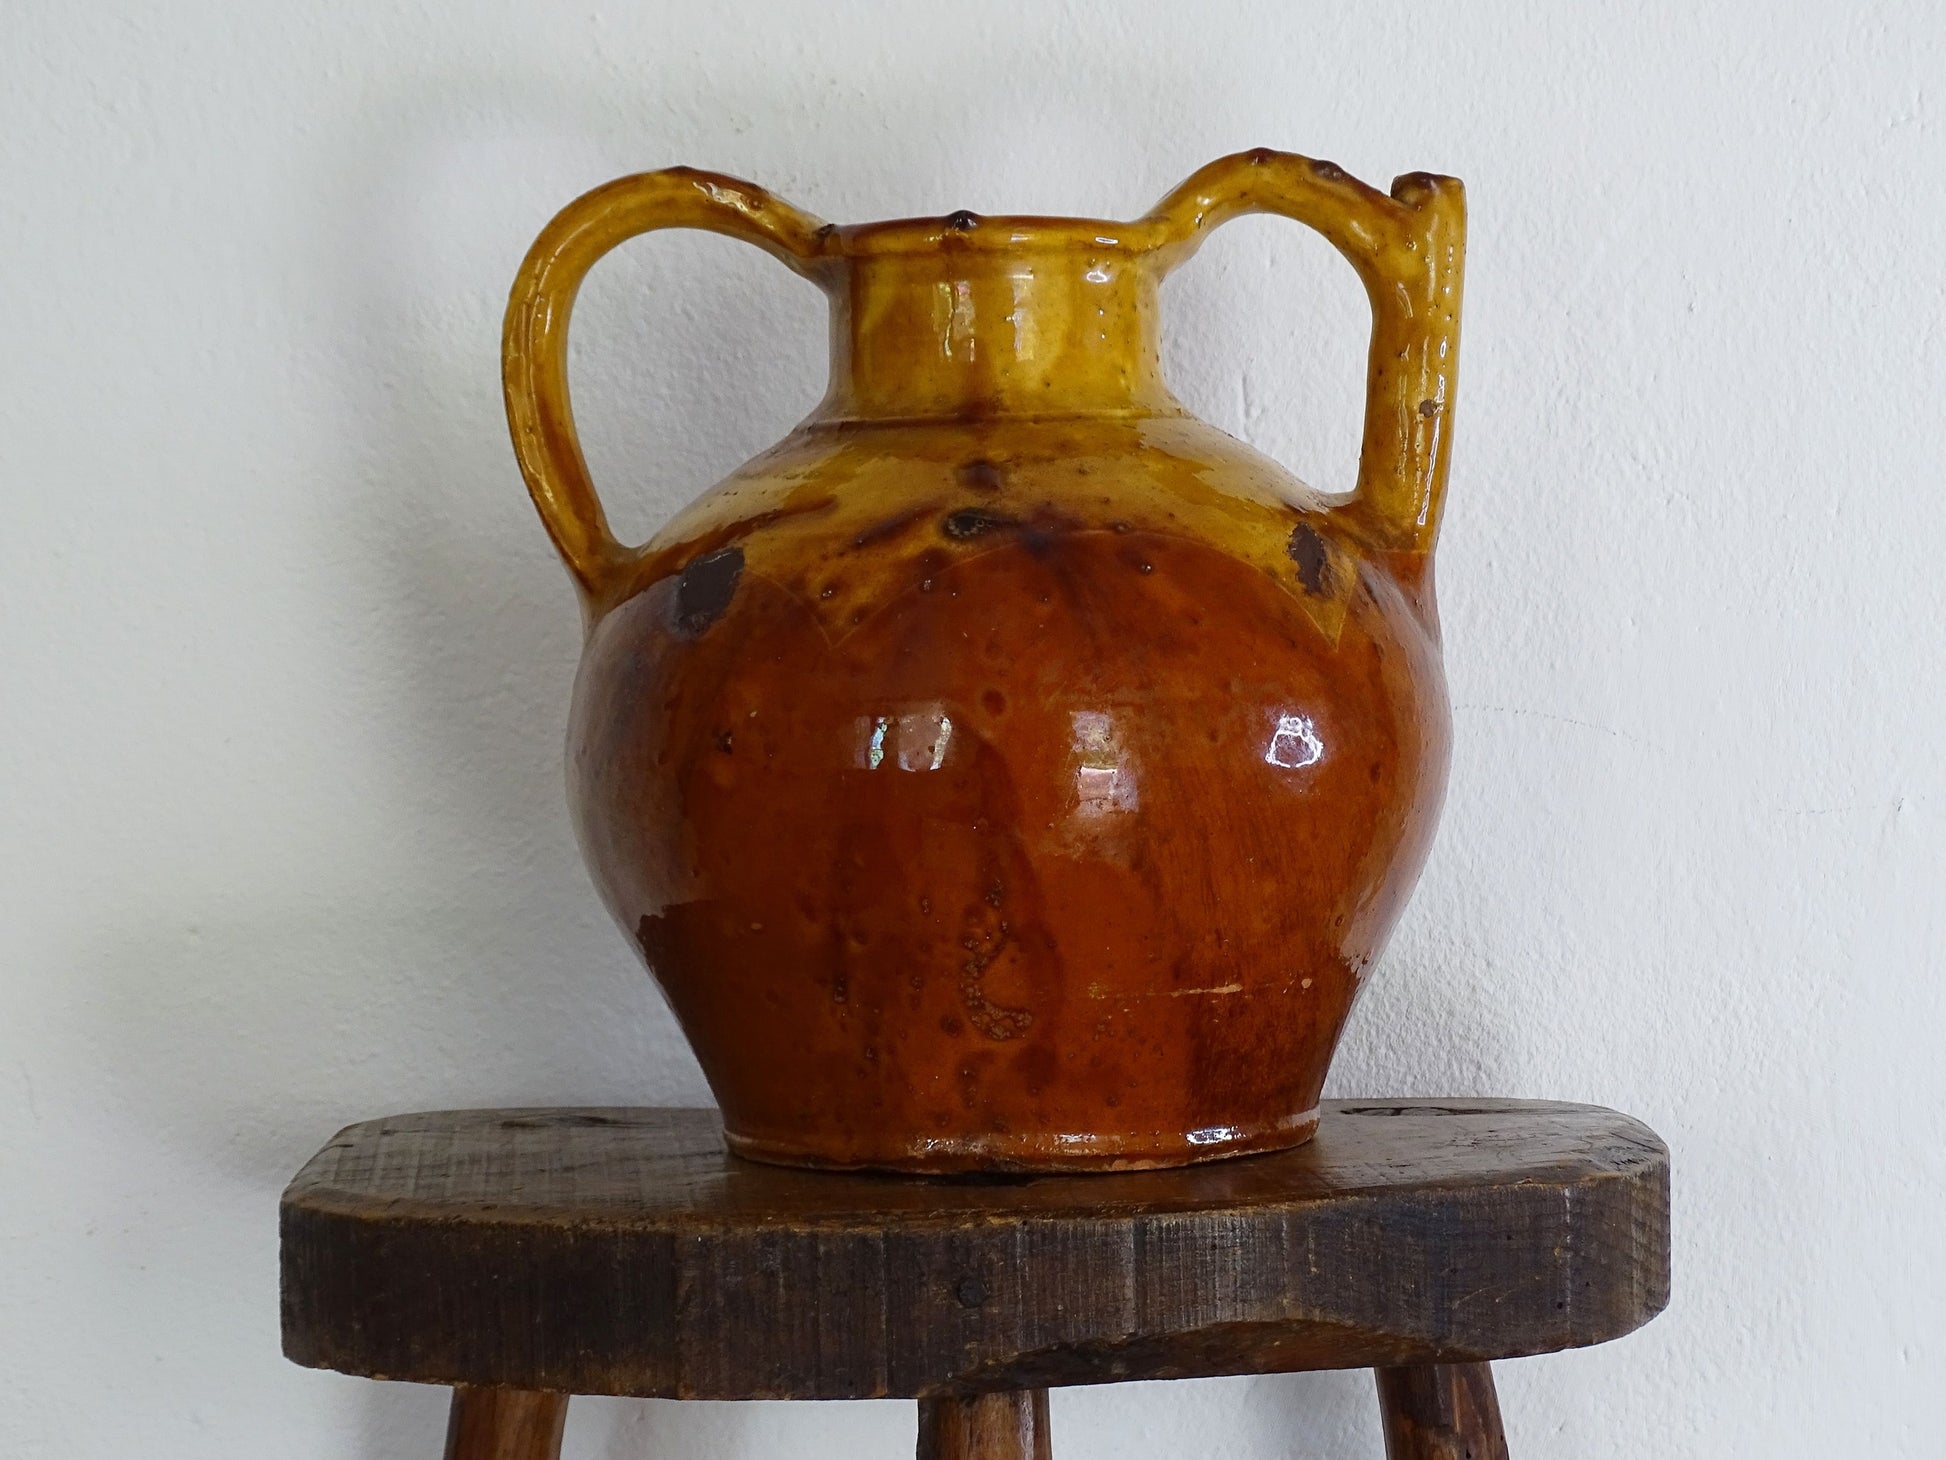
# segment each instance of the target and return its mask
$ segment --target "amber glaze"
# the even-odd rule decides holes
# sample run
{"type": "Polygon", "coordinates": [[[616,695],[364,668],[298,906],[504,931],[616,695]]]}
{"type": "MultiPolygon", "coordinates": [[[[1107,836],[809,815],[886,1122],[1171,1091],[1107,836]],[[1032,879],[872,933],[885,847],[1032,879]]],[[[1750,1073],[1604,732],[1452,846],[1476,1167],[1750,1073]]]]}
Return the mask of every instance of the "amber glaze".
{"type": "Polygon", "coordinates": [[[1329,164],[1261,150],[1210,164],[1137,222],[971,216],[836,229],[735,180],[679,169],[622,179],[576,201],[539,238],[516,283],[505,334],[506,401],[531,495],[582,593],[589,629],[569,733],[571,797],[585,854],[606,902],[658,978],[718,1098],[733,1149],[767,1161],[922,1170],[1158,1166],[1292,1145],[1312,1134],[1324,1073],[1351,1004],[1422,866],[1442,794],[1450,738],[1429,572],[1450,440],[1464,221],[1458,182],[1414,173],[1381,195],[1329,164]],[[638,551],[610,535],[575,437],[566,384],[567,317],[585,270],[623,238],[669,225],[709,229],[760,245],[830,296],[833,367],[828,396],[799,428],[700,498],[638,551]],[[1159,371],[1159,284],[1218,222],[1261,210],[1319,228],[1357,268],[1375,313],[1357,490],[1328,498],[1180,407],[1159,371]]]}

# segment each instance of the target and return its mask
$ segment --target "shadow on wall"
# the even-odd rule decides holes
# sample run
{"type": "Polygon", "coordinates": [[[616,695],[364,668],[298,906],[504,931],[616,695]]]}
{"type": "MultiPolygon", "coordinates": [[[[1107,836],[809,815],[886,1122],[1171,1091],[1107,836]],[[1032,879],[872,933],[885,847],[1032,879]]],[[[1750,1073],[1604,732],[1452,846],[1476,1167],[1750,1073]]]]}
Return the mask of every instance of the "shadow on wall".
{"type": "MultiPolygon", "coordinates": [[[[571,592],[524,497],[508,447],[498,388],[499,310],[519,253],[492,261],[459,299],[399,255],[397,200],[480,185],[482,149],[538,132],[558,151],[618,157],[614,172],[672,161],[694,143],[648,121],[630,133],[614,119],[690,115],[660,82],[563,91],[497,75],[425,79],[364,119],[343,150],[357,162],[306,222],[323,241],[318,293],[347,301],[349,334],[370,357],[341,366],[337,419],[364,424],[343,446],[343,495],[321,551],[341,555],[367,595],[341,617],[371,630],[358,652],[383,687],[371,732],[404,805],[397,857],[424,870],[394,895],[319,887],[306,902],[159,947],[134,927],[107,949],[95,1008],[119,1088],[138,1093],[170,1152],[267,1206],[299,1161],[347,1117],[347,1099],[477,1105],[612,1099],[694,1103],[703,1093],[678,1033],[592,899],[565,829],[559,750],[577,638],[571,592]],[[118,1017],[118,990],[139,980],[148,989],[141,1026],[118,1017]]],[[[658,308],[672,325],[663,339],[605,321],[621,298],[599,274],[585,293],[578,337],[620,368],[577,378],[592,464],[620,524],[636,520],[645,491],[660,517],[779,434],[810,404],[822,379],[822,303],[755,250],[710,244],[730,266],[682,273],[658,308]],[[603,462],[654,462],[651,483],[603,462]],[[747,324],[747,338],[723,342],[714,322],[747,324]],[[777,319],[752,319],[752,300],[775,303],[777,319]]],[[[1415,1069],[1439,1089],[1489,1089],[1497,1072],[1493,1021],[1442,973],[1430,938],[1417,934],[1385,968],[1387,1028],[1448,1030],[1432,1071],[1354,1030],[1358,1084],[1378,1085],[1386,1070],[1415,1069]]],[[[579,1455],[746,1454],[774,1421],[749,1407],[589,1401],[574,1411],[568,1448],[579,1455]]],[[[1372,1431],[1370,1382],[1341,1375],[1248,1380],[1250,1422],[1281,1453],[1329,1453],[1342,1437],[1372,1431]]],[[[1107,94],[1047,100],[1127,173],[1145,176],[1144,153],[1175,154],[1137,84],[1107,94]]],[[[370,1460],[431,1442],[444,1401],[422,1388],[366,1385],[360,1445],[370,1460]]],[[[872,102],[923,137],[952,101],[933,86],[872,102]]],[[[786,137],[803,119],[752,93],[709,104],[786,137]]],[[[851,1455],[857,1435],[831,1408],[794,1451],[851,1455]]],[[[1062,1451],[1073,1460],[1109,1452],[1084,1419],[1099,1397],[1076,1401],[1062,1451]]],[[[930,199],[956,159],[941,152],[911,178],[910,195],[930,199]]],[[[575,187],[541,189],[558,205],[575,187]]],[[[536,212],[517,248],[546,220],[536,212]]],[[[893,1428],[888,1406],[870,1424],[893,1428]]]]}

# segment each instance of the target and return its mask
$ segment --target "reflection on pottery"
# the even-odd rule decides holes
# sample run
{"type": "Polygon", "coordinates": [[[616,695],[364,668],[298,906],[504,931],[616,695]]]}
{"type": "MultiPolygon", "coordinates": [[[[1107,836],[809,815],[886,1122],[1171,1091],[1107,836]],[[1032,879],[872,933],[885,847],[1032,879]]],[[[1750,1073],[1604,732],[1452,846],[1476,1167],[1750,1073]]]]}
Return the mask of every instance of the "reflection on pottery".
{"type": "Polygon", "coordinates": [[[571,802],[595,882],[662,986],[718,1098],[733,1148],[765,1161],[913,1169],[1149,1167],[1293,1145],[1313,1132],[1323,1075],[1355,995],[1418,876],[1440,805],[1450,740],[1430,574],[1452,422],[1464,219],[1458,182],[1414,173],[1382,195],[1328,164],[1263,150],[1212,163],[1137,222],[971,216],[832,228],[744,183],[683,168],[623,179],[577,200],[544,231],[521,271],[508,316],[504,367],[515,447],[539,511],[581,591],[589,627],[569,733],[571,802]],[[802,426],[694,502],[639,551],[610,536],[573,432],[565,375],[567,320],[580,279],[597,258],[628,236],[671,225],[709,229],[758,244],[830,296],[833,357],[829,394],[802,426]],[[1356,492],[1329,498],[1183,409],[1162,381],[1158,344],[1160,283],[1217,223],[1253,210],[1282,213],[1321,230],[1366,282],[1374,313],[1367,412],[1356,492]]]}

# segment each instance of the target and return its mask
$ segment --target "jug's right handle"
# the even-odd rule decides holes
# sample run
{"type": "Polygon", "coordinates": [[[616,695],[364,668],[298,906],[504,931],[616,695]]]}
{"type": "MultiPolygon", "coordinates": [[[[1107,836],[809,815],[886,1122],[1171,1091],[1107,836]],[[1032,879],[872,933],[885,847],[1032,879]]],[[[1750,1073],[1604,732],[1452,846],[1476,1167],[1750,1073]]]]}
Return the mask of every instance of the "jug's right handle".
{"type": "Polygon", "coordinates": [[[1347,508],[1371,547],[1430,553],[1436,538],[1448,467],[1459,333],[1465,222],[1463,185],[1455,178],[1413,172],[1395,180],[1390,197],[1351,177],[1333,163],[1262,149],[1217,160],[1190,177],[1142,220],[1165,271],[1190,257],[1210,229],[1240,214],[1271,211],[1318,230],[1351,263],[1366,287],[1373,314],[1366,407],[1356,492],[1347,508]]]}
{"type": "Polygon", "coordinates": [[[819,277],[829,226],[751,184],[721,175],[680,167],[620,178],[570,202],[538,236],[516,276],[506,316],[503,340],[503,380],[506,408],[516,457],[537,510],[591,613],[596,612],[636,554],[613,538],[586,465],[572,414],[567,377],[568,326],[577,291],[591,266],[620,243],[645,232],[672,227],[700,229],[752,242],[805,277],[819,277]]]}

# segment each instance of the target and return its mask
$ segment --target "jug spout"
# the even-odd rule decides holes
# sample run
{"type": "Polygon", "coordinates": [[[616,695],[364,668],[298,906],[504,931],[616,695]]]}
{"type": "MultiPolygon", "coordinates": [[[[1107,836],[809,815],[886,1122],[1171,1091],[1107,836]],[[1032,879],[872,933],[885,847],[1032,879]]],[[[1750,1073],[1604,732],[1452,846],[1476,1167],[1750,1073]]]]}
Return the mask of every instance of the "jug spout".
{"type": "Polygon", "coordinates": [[[946,219],[879,224],[839,231],[842,262],[824,281],[833,298],[831,388],[819,414],[828,420],[1097,413],[1158,414],[1182,410],[1163,382],[1159,346],[1159,272],[1151,255],[1123,235],[1127,226],[1089,220],[989,218],[962,212],[946,219]]]}

